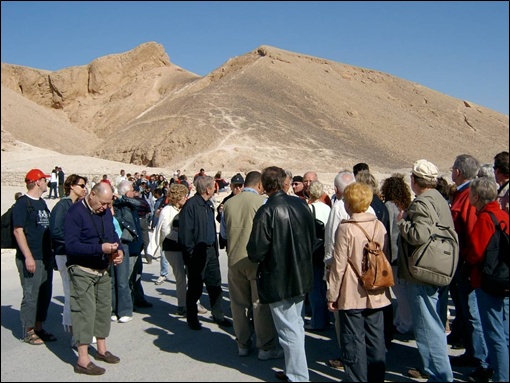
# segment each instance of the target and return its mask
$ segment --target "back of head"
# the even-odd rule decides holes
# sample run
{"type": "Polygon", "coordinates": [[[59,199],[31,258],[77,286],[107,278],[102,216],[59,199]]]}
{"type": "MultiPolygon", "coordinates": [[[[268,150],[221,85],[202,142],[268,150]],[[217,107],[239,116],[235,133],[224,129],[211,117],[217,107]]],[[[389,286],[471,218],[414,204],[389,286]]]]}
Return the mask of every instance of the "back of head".
{"type": "Polygon", "coordinates": [[[481,165],[477,173],[477,178],[484,177],[494,178],[495,180],[495,176],[493,166],[492,164],[485,164],[481,165]]]}
{"type": "Polygon", "coordinates": [[[335,177],[334,182],[334,186],[342,193],[343,193],[346,187],[350,184],[354,182],[355,182],[355,177],[353,173],[349,171],[340,171],[335,177]]]}
{"type": "Polygon", "coordinates": [[[495,200],[498,194],[498,186],[494,179],[487,177],[481,177],[477,178],[470,183],[470,191],[473,195],[477,196],[482,200],[484,205],[495,200]]]}
{"type": "Polygon", "coordinates": [[[250,171],[246,176],[244,186],[247,187],[253,187],[257,185],[261,180],[261,176],[262,174],[258,171],[250,171]]]}
{"type": "Polygon", "coordinates": [[[356,182],[360,182],[366,184],[371,187],[373,194],[377,194],[378,192],[378,183],[374,176],[368,171],[370,170],[361,170],[355,175],[356,182]]]}
{"type": "Polygon", "coordinates": [[[364,183],[358,182],[354,182],[346,187],[343,198],[346,204],[348,204],[352,213],[361,213],[366,211],[369,207],[373,199],[373,195],[371,187],[364,183]]]}
{"type": "Polygon", "coordinates": [[[391,201],[401,209],[406,210],[409,206],[411,202],[411,193],[409,185],[405,182],[403,174],[396,173],[382,181],[381,188],[381,193],[383,198],[385,202],[391,201]]]}
{"type": "Polygon", "coordinates": [[[364,170],[369,171],[369,167],[368,164],[364,163],[358,163],[353,166],[353,174],[356,176],[358,173],[359,172],[364,170]]]}
{"type": "Polygon", "coordinates": [[[209,188],[213,188],[214,186],[214,178],[210,176],[198,176],[194,183],[195,184],[196,192],[198,195],[202,195],[206,193],[208,187],[209,188]]]}
{"type": "Polygon", "coordinates": [[[310,195],[313,200],[315,200],[319,199],[322,195],[324,191],[324,189],[323,184],[319,181],[314,181],[310,184],[309,191],[310,195]]]}
{"type": "Polygon", "coordinates": [[[132,182],[127,180],[122,180],[117,186],[118,194],[120,195],[124,195],[129,191],[133,189],[133,184],[132,182]]]}
{"type": "Polygon", "coordinates": [[[264,169],[261,176],[262,185],[266,193],[272,193],[283,189],[284,184],[286,177],[286,173],[281,167],[272,166],[264,169]]]}

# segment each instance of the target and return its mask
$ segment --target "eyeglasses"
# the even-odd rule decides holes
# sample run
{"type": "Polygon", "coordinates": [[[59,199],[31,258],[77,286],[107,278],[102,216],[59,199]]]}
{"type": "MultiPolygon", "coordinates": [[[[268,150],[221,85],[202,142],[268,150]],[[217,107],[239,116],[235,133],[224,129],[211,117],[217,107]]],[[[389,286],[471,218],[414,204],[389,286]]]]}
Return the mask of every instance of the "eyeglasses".
{"type": "Polygon", "coordinates": [[[78,186],[82,188],[83,189],[87,187],[86,184],[75,184],[75,186],[78,186]]]}
{"type": "Polygon", "coordinates": [[[233,187],[236,188],[241,188],[245,185],[241,184],[233,184],[233,187]]]}

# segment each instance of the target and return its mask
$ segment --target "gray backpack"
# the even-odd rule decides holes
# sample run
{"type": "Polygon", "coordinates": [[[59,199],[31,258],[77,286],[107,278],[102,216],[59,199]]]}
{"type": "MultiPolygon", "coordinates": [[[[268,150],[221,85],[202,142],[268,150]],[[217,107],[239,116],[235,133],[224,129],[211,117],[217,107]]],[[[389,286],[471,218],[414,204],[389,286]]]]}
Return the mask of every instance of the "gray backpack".
{"type": "Polygon", "coordinates": [[[404,257],[410,274],[417,280],[424,283],[440,287],[449,285],[456,271],[459,258],[459,247],[457,234],[452,227],[441,225],[436,211],[432,206],[428,200],[424,199],[422,201],[426,204],[429,211],[434,222],[429,239],[423,244],[417,247],[409,257],[404,257]]]}

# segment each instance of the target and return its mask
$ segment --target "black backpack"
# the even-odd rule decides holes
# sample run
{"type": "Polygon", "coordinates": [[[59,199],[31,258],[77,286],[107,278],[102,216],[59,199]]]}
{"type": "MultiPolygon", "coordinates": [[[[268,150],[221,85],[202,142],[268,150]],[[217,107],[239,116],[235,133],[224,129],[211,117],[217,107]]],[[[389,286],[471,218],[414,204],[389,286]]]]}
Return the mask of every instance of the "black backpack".
{"type": "Polygon", "coordinates": [[[314,219],[315,227],[315,232],[316,236],[314,245],[313,250],[312,258],[315,265],[324,265],[325,246],[324,242],[325,236],[325,225],[323,222],[316,218],[315,209],[315,205],[311,204],[314,219]]]}
{"type": "Polygon", "coordinates": [[[503,222],[499,222],[493,213],[487,212],[491,217],[496,229],[494,233],[490,239],[486,249],[482,269],[482,282],[481,286],[484,291],[494,296],[501,297],[509,297],[509,236],[502,227],[503,222]]]}
{"type": "MultiPolygon", "coordinates": [[[[1,249],[12,249],[16,248],[17,241],[16,240],[13,233],[12,218],[12,212],[14,204],[1,216],[1,249]]],[[[30,199],[25,196],[19,198],[27,198],[27,206],[29,215],[33,209],[31,204],[30,199]]]]}

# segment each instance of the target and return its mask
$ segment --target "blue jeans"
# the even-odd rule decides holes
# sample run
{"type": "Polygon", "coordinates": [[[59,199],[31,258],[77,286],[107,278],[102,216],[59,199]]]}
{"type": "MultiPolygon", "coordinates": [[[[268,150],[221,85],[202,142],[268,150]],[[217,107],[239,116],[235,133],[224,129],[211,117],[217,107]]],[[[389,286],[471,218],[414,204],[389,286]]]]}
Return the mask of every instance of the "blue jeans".
{"type": "Polygon", "coordinates": [[[502,382],[509,381],[509,353],[506,340],[505,325],[508,330],[508,319],[509,297],[503,298],[492,296],[480,288],[475,289],[484,338],[487,345],[490,364],[494,370],[494,374],[492,378],[493,382],[502,382]]]}
{"type": "Polygon", "coordinates": [[[467,355],[475,358],[480,361],[481,366],[484,368],[488,368],[488,353],[483,334],[478,305],[475,290],[472,288],[469,280],[461,277],[458,281],[457,286],[458,286],[459,302],[462,307],[463,317],[463,340],[467,355]]]}
{"type": "MultiPolygon", "coordinates": [[[[135,261],[129,255],[129,251],[124,257],[122,262],[115,266],[111,266],[112,270],[111,274],[112,284],[112,313],[119,317],[128,316],[133,316],[133,302],[129,282],[132,266],[129,262],[135,261]]],[[[124,247],[126,250],[127,246],[124,247]]]]}
{"type": "Polygon", "coordinates": [[[167,277],[169,273],[169,267],[170,265],[168,261],[165,256],[163,251],[161,251],[159,255],[160,255],[160,259],[159,257],[160,263],[160,276],[167,277]]]}
{"type": "Polygon", "coordinates": [[[424,371],[430,375],[429,382],[453,382],[453,375],[448,354],[448,348],[444,324],[442,318],[442,313],[446,311],[447,305],[447,298],[448,287],[439,287],[409,283],[408,286],[408,295],[412,316],[416,341],[419,353],[424,367],[424,371]]]}
{"type": "Polygon", "coordinates": [[[309,376],[306,357],[305,346],[305,338],[304,321],[302,315],[304,296],[298,296],[269,304],[274,322],[278,335],[280,344],[284,350],[285,360],[285,373],[291,382],[296,382],[309,381],[309,376]]]}
{"type": "Polygon", "coordinates": [[[331,314],[327,308],[326,292],[327,290],[326,283],[324,280],[324,265],[320,266],[313,263],[313,286],[312,290],[308,295],[311,311],[312,313],[310,321],[310,325],[313,329],[322,330],[326,328],[329,324],[331,319],[331,314]]]}

